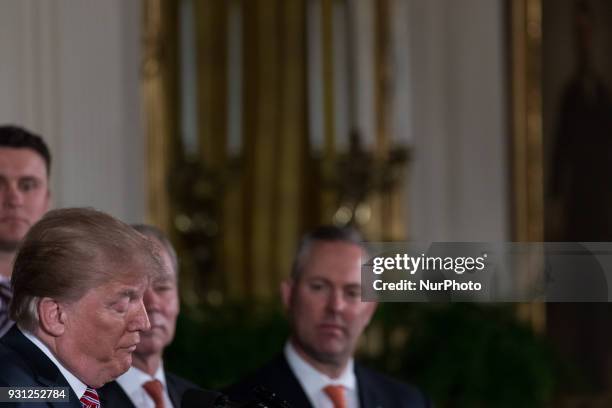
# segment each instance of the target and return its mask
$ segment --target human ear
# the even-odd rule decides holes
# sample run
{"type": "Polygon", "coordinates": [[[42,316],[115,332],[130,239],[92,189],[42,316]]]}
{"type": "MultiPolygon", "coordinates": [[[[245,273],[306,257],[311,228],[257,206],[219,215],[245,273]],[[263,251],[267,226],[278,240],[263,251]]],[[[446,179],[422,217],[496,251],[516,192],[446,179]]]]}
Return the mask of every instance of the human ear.
{"type": "Polygon", "coordinates": [[[54,337],[59,337],[65,332],[65,312],[60,304],[57,300],[48,297],[44,297],[39,301],[37,310],[39,315],[40,329],[54,337]]]}
{"type": "Polygon", "coordinates": [[[291,301],[294,282],[292,279],[285,279],[281,284],[280,288],[283,305],[286,311],[290,308],[291,301]]]}
{"type": "Polygon", "coordinates": [[[369,324],[369,323],[377,308],[378,304],[377,302],[364,302],[365,304],[366,309],[365,313],[366,321],[366,325],[369,324]]]}

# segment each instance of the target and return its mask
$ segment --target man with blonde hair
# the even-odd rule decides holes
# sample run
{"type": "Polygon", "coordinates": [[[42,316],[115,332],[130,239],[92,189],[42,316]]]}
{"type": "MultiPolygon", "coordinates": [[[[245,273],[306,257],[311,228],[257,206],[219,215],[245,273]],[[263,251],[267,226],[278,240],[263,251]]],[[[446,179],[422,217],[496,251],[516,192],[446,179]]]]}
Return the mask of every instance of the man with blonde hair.
{"type": "Polygon", "coordinates": [[[140,332],[150,329],[150,325],[143,302],[144,293],[150,282],[163,274],[163,268],[155,247],[144,237],[129,226],[104,213],[91,209],[57,209],[48,213],[29,230],[17,254],[12,275],[13,299],[10,308],[10,316],[17,323],[0,341],[0,387],[14,386],[41,387],[68,387],[70,404],[65,407],[101,407],[96,389],[125,372],[132,364],[132,354],[140,340],[140,332]]]}

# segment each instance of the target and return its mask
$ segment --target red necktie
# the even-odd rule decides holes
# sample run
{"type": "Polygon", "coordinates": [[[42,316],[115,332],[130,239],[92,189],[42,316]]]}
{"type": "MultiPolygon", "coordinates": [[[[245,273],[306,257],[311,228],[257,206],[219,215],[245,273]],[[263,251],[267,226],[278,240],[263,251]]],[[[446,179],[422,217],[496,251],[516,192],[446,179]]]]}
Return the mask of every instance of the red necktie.
{"type": "Polygon", "coordinates": [[[81,404],[83,408],[100,408],[100,404],[99,397],[95,389],[88,387],[87,387],[86,391],[80,399],[81,404]]]}
{"type": "Polygon", "coordinates": [[[155,408],[164,408],[165,406],[163,396],[163,387],[162,383],[158,380],[152,380],[143,384],[143,387],[150,397],[151,397],[155,404],[155,408]]]}
{"type": "Polygon", "coordinates": [[[334,408],[346,408],[346,403],[343,386],[339,385],[328,385],[323,389],[333,403],[334,408]]]}

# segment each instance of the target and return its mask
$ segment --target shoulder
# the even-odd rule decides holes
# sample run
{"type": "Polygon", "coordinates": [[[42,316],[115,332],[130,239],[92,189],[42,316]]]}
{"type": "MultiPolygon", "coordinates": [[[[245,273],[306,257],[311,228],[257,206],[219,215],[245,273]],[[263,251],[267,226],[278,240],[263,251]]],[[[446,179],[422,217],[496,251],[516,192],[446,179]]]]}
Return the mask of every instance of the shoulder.
{"type": "Polygon", "coordinates": [[[201,390],[201,387],[190,381],[182,377],[170,372],[165,371],[165,374],[168,387],[172,389],[181,393],[189,389],[197,389],[201,390]]]}
{"type": "Polygon", "coordinates": [[[0,383],[2,386],[13,385],[36,385],[35,376],[36,374],[31,366],[23,355],[0,341],[0,361],[2,361],[2,370],[0,370],[0,383]]]}
{"type": "Polygon", "coordinates": [[[414,385],[402,382],[374,370],[365,367],[359,364],[355,364],[355,371],[362,399],[376,400],[376,403],[382,406],[410,407],[417,408],[427,408],[432,406],[431,402],[423,392],[414,385]]]}
{"type": "Polygon", "coordinates": [[[290,368],[283,355],[279,355],[262,366],[251,372],[242,378],[237,382],[229,386],[225,389],[229,394],[244,393],[250,392],[253,387],[260,385],[267,387],[271,384],[273,385],[277,382],[279,377],[284,377],[293,375],[290,368]]]}
{"type": "Polygon", "coordinates": [[[120,385],[117,381],[111,381],[99,389],[98,390],[101,400],[102,406],[121,407],[134,407],[134,405],[128,396],[120,385]]]}

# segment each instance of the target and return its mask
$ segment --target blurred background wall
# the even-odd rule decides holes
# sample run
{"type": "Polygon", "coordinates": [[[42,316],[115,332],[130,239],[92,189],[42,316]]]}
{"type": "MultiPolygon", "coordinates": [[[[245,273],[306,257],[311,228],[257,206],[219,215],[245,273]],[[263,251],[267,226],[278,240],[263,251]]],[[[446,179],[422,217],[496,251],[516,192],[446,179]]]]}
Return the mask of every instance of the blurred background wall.
{"type": "Polygon", "coordinates": [[[140,19],[142,6],[140,2],[115,0],[78,2],[58,0],[48,1],[26,0],[22,1],[2,0],[0,4],[0,52],[3,62],[0,67],[0,122],[23,125],[44,136],[50,145],[54,160],[52,172],[53,201],[56,207],[73,206],[93,206],[129,221],[142,221],[145,216],[145,136],[142,129],[140,81],[141,30],[140,19]]]}
{"type": "MultiPolygon", "coordinates": [[[[2,121],[23,124],[43,134],[50,143],[57,158],[52,177],[56,205],[94,205],[127,219],[139,220],[145,217],[145,156],[140,78],[142,4],[138,1],[75,2],[58,0],[48,2],[3,0],[0,45],[5,62],[0,69],[0,117],[2,121]]],[[[506,184],[507,174],[505,110],[503,31],[503,6],[501,1],[467,1],[456,4],[445,0],[406,2],[397,18],[405,26],[401,32],[409,77],[402,82],[409,94],[408,130],[416,153],[405,181],[412,206],[406,205],[411,225],[406,233],[417,239],[505,239],[508,235],[506,184]],[[477,157],[485,171],[476,172],[471,164],[477,157]],[[477,214],[480,222],[470,222],[477,214]]]]}
{"type": "MultiPolygon", "coordinates": [[[[181,252],[184,307],[175,348],[169,351],[168,363],[204,385],[220,386],[263,360],[281,345],[286,331],[276,294],[277,283],[287,274],[298,236],[318,223],[357,223],[371,240],[462,241],[544,240],[544,214],[554,214],[543,200],[551,157],[555,119],[561,85],[570,73],[573,1],[507,0],[227,0],[0,0],[0,122],[21,124],[44,135],[54,154],[52,184],[55,207],[92,205],[130,222],[148,220],[166,229],[181,252]],[[242,339],[258,339],[258,357],[254,355],[242,339]],[[198,366],[216,367],[203,372],[198,366]]],[[[363,357],[394,375],[416,381],[435,397],[440,406],[542,406],[556,394],[556,406],[607,406],[608,352],[606,322],[610,312],[599,307],[595,323],[583,318],[594,310],[577,313],[577,307],[551,313],[559,323],[545,336],[547,314],[543,305],[487,307],[464,306],[385,305],[363,343],[363,357]],[[581,340],[561,342],[579,330],[584,338],[600,338],[595,348],[581,340]],[[581,371],[579,359],[590,362],[581,371]],[[554,357],[560,342],[562,354],[554,357]]],[[[599,36],[595,53],[603,73],[608,73],[609,5],[593,0],[599,36]]]]}

